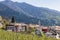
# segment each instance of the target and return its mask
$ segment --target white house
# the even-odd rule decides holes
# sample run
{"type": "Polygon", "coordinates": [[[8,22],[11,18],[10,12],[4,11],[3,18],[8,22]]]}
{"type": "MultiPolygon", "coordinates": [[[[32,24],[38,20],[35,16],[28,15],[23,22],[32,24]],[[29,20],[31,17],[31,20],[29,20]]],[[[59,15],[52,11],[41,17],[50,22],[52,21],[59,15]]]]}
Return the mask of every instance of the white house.
{"type": "Polygon", "coordinates": [[[12,23],[6,27],[6,30],[9,31],[19,32],[23,32],[27,31],[28,27],[26,24],[22,23],[13,23],[15,24],[12,23]]]}

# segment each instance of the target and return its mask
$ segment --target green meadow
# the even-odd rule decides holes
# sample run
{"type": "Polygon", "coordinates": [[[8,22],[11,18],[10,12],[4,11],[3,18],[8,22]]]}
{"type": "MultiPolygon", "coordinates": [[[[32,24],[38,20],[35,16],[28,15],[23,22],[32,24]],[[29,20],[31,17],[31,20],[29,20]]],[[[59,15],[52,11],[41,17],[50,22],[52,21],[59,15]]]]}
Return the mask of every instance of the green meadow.
{"type": "Polygon", "coordinates": [[[0,30],[0,40],[58,40],[54,38],[48,38],[44,36],[41,37],[36,35],[29,34],[25,33],[21,33],[9,32],[4,30],[0,30]]]}

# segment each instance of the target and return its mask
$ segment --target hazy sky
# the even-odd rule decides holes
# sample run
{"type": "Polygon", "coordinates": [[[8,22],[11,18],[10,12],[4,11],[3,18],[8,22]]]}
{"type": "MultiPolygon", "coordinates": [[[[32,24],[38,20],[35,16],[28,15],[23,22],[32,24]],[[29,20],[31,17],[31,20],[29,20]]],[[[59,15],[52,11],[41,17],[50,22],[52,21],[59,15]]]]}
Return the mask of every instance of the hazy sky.
{"type": "MultiPolygon", "coordinates": [[[[20,2],[26,2],[35,6],[40,7],[44,7],[57,10],[60,11],[60,0],[11,0],[13,1],[17,2],[15,1],[20,2]]],[[[1,1],[2,0],[0,0],[0,1],[1,1]]]]}

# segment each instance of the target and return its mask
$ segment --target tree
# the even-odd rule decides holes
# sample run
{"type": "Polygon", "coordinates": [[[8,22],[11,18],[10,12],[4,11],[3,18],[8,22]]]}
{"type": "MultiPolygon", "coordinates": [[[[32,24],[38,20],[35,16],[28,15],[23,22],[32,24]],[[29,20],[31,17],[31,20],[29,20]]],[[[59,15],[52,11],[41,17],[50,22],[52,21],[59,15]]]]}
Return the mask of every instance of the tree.
{"type": "Polygon", "coordinates": [[[15,23],[14,15],[13,17],[12,15],[11,23],[15,23]]]}
{"type": "Polygon", "coordinates": [[[5,17],[2,22],[3,26],[4,29],[7,25],[11,24],[10,23],[10,19],[9,21],[8,17],[5,17]]]}
{"type": "Polygon", "coordinates": [[[0,23],[2,21],[2,17],[0,15],[0,23]]]}

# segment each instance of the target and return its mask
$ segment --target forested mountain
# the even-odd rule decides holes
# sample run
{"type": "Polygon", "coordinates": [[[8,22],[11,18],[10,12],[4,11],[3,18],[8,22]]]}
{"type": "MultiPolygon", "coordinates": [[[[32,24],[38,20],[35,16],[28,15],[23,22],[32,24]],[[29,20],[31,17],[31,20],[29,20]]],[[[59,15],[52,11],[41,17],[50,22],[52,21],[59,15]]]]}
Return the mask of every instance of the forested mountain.
{"type": "Polygon", "coordinates": [[[60,25],[60,12],[55,10],[50,9],[41,7],[36,7],[27,3],[23,2],[23,3],[14,2],[10,1],[6,2],[8,1],[3,1],[1,2],[0,3],[0,15],[4,17],[3,18],[6,16],[10,18],[13,16],[14,16],[17,22],[31,23],[36,23],[37,25],[39,19],[41,23],[41,25],[51,26],[52,25],[60,25]]]}

